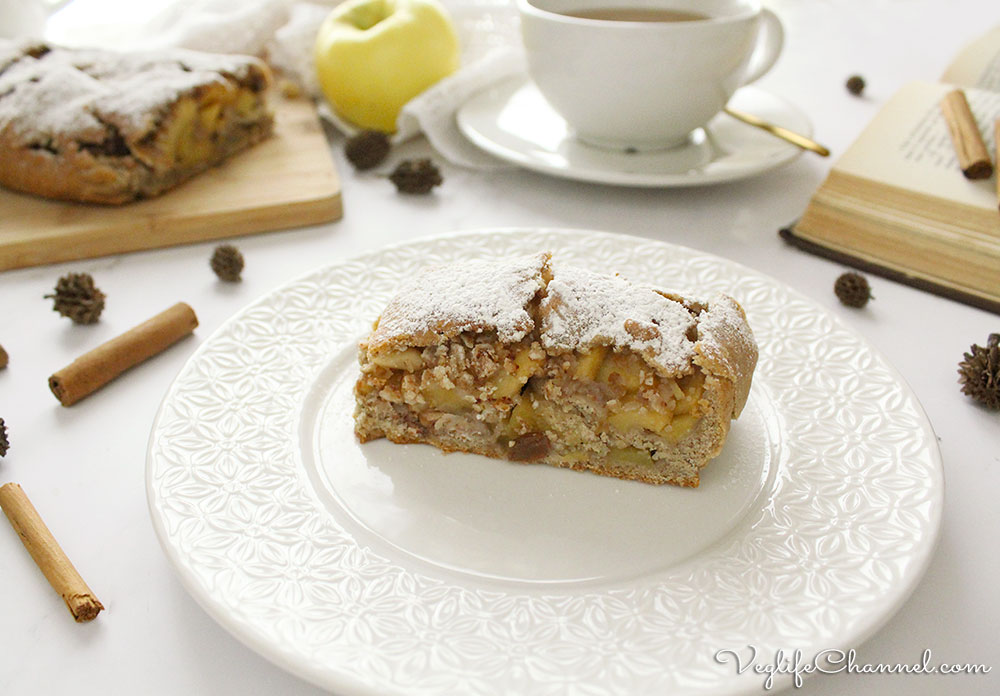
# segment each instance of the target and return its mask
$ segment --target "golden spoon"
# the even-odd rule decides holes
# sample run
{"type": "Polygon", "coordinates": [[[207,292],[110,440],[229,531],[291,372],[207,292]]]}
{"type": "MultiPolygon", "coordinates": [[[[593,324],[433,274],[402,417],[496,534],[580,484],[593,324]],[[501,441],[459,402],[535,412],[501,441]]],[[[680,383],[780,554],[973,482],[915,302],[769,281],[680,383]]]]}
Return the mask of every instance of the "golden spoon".
{"type": "Polygon", "coordinates": [[[803,149],[809,150],[825,157],[830,155],[830,151],[825,147],[814,141],[802,135],[765,121],[753,115],[727,107],[725,107],[724,112],[736,119],[769,132],[769,133],[803,149]]]}

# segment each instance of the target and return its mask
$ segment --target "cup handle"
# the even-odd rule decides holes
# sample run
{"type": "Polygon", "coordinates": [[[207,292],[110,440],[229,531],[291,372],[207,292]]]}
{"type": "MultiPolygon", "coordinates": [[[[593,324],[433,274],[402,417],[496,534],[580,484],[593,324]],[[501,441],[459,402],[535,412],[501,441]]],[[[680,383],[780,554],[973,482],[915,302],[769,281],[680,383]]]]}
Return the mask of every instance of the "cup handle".
{"type": "Polygon", "coordinates": [[[761,25],[757,45],[752,55],[742,82],[743,85],[756,81],[771,69],[781,52],[784,40],[784,32],[782,23],[774,12],[766,8],[761,8],[761,25]],[[764,40],[760,41],[762,35],[764,40]]]}

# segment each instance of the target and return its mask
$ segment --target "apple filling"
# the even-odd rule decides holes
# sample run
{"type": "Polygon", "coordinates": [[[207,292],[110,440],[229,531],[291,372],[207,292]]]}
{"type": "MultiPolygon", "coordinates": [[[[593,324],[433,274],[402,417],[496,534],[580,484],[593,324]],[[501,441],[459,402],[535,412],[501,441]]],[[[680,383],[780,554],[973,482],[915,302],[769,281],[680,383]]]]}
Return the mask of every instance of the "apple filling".
{"type": "Polygon", "coordinates": [[[356,388],[359,402],[368,402],[380,416],[406,425],[402,430],[376,433],[398,441],[428,442],[448,450],[464,450],[517,461],[541,461],[582,468],[598,461],[604,467],[631,469],[653,467],[658,452],[674,446],[692,433],[702,416],[705,377],[696,366],[688,375],[662,375],[645,363],[639,355],[598,346],[583,352],[549,355],[531,338],[510,346],[496,344],[489,335],[464,334],[458,339],[441,345],[379,354],[366,365],[356,388]]]}
{"type": "Polygon", "coordinates": [[[178,169],[182,170],[203,168],[216,162],[246,140],[248,131],[267,118],[267,105],[263,94],[246,87],[236,87],[231,84],[217,84],[178,100],[160,127],[132,146],[132,154],[152,169],[163,171],[178,169]]]}
{"type": "Polygon", "coordinates": [[[604,455],[610,460],[635,464],[652,464],[658,444],[676,444],[691,432],[699,417],[704,378],[699,370],[677,378],[658,374],[633,353],[611,351],[604,347],[595,347],[586,352],[548,358],[545,369],[530,379],[520,394],[504,432],[512,459],[531,460],[548,455],[542,440],[547,438],[554,453],[567,461],[583,460],[595,454],[604,455]]]}

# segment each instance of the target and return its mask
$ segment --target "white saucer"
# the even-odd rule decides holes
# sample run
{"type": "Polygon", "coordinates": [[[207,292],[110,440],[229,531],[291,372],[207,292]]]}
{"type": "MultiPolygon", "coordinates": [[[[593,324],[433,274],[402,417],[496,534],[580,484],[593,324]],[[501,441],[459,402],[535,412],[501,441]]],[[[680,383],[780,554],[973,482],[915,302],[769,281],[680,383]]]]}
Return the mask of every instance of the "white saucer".
{"type": "MultiPolygon", "coordinates": [[[[552,108],[526,76],[510,78],[476,94],[457,111],[456,118],[460,131],[477,146],[498,157],[529,169],[571,179],[626,186],[663,187],[692,186],[729,181],[754,175],[791,162],[801,153],[801,149],[722,113],[693,134],[688,145],[661,151],[628,153],[604,149],[585,144],[574,138],[564,120],[552,108]]],[[[812,125],[807,116],[790,103],[758,88],[744,86],[731,99],[730,106],[807,136],[812,134],[812,125]]]]}

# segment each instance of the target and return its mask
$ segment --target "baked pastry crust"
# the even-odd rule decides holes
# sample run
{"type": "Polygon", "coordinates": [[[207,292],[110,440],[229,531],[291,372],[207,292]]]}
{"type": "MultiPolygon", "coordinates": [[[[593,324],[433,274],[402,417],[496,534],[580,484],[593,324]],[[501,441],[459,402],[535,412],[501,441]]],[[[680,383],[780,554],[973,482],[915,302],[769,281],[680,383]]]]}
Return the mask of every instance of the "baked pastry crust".
{"type": "Polygon", "coordinates": [[[722,293],[703,301],[554,262],[547,253],[499,262],[472,262],[459,266],[430,268],[409,280],[389,303],[359,350],[361,375],[356,385],[355,431],[362,443],[383,436],[395,442],[428,443],[447,451],[464,451],[517,461],[531,461],[653,483],[698,486],[700,469],[721,452],[731,422],[746,404],[758,351],[741,306],[722,293]]]}
{"type": "Polygon", "coordinates": [[[272,76],[264,62],[252,57],[208,54],[183,50],[123,53],[91,49],[64,49],[43,44],[0,40],[0,185],[45,197],[84,202],[117,204],[158,195],[270,135],[274,121],[265,101],[272,76]]]}

